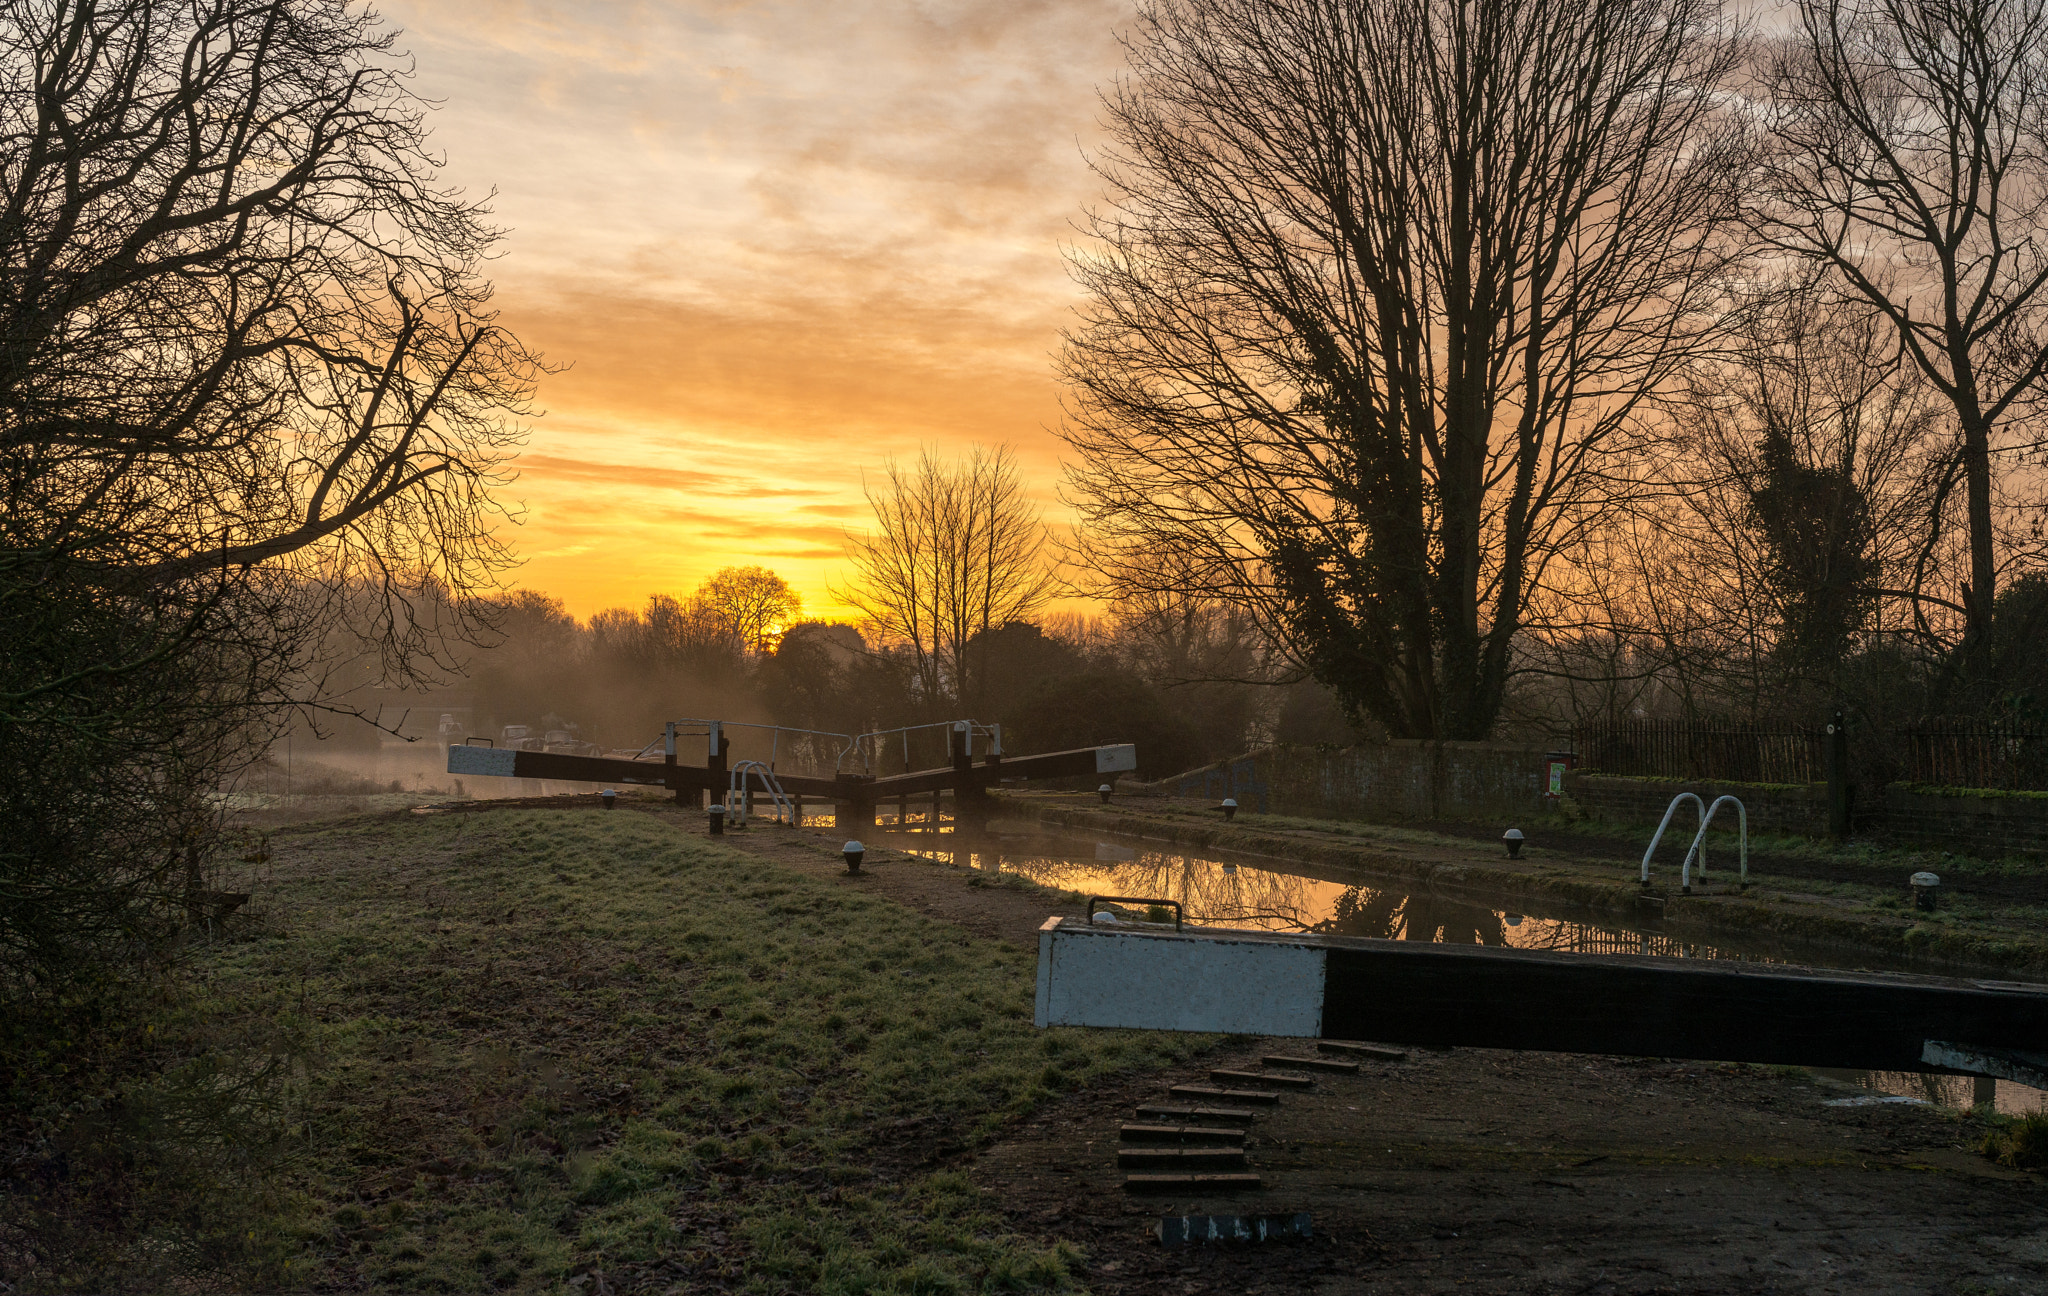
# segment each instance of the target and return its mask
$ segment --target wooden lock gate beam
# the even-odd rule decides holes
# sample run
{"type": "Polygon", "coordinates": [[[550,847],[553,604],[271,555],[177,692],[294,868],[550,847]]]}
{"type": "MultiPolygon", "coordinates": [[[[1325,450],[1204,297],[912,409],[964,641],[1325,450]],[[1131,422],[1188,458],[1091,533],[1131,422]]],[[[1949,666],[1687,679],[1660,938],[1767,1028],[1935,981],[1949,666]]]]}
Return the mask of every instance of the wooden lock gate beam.
{"type": "MultiPolygon", "coordinates": [[[[788,794],[855,803],[870,803],[894,797],[951,788],[957,793],[981,790],[1005,777],[1046,778],[1127,772],[1136,769],[1135,747],[1127,743],[1013,758],[989,756],[976,765],[962,756],[951,766],[880,777],[853,775],[826,777],[777,773],[776,780],[788,794]]],[[[702,766],[463,745],[449,747],[448,773],[467,776],[504,777],[661,786],[672,791],[727,791],[729,776],[723,764],[702,766]]]]}
{"type": "Polygon", "coordinates": [[[2048,985],[1896,974],[1854,973],[1731,961],[1571,953],[1258,932],[1099,925],[1054,917],[1040,929],[1036,1023],[1375,1041],[1418,1046],[1458,1046],[1881,1070],[1990,1073],[2048,1088],[2048,985]]]}

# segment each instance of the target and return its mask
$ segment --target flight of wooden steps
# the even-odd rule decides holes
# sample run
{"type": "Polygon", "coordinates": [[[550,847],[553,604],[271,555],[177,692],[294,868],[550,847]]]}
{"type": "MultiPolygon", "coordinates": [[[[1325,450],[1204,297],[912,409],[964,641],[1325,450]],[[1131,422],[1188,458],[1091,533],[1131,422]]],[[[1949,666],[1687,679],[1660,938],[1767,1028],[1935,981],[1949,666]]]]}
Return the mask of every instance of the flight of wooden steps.
{"type": "Polygon", "coordinates": [[[1120,1143],[1118,1154],[1118,1167],[1128,1171],[1124,1185],[1127,1194],[1182,1193],[1197,1195],[1262,1188],[1260,1176],[1247,1170],[1246,1129],[1256,1118],[1255,1107],[1277,1107],[1285,1090],[1298,1092],[1315,1088],[1315,1076],[1288,1073],[1304,1071],[1324,1075],[1357,1075],[1361,1060],[1402,1061],[1407,1054],[1378,1046],[1318,1040],[1319,1056],[1268,1055],[1261,1058],[1262,1071],[1211,1069],[1208,1085],[1186,1084],[1170,1086],[1170,1097],[1183,1101],[1141,1104],[1136,1108],[1137,1122],[1121,1126],[1120,1143]]]}

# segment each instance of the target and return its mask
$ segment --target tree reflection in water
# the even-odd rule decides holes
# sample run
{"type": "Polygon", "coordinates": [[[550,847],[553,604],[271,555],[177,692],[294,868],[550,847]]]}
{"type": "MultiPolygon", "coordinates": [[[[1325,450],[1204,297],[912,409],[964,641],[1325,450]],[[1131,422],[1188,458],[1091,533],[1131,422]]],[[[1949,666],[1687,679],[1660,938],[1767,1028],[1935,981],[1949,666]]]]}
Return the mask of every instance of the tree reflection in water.
{"type": "Polygon", "coordinates": [[[1041,884],[1086,893],[1179,901],[1191,922],[1359,937],[1593,953],[1621,953],[1713,958],[1745,956],[1659,934],[1608,927],[1567,919],[1527,918],[1475,903],[1402,890],[1300,877],[1247,865],[1233,868],[1216,859],[1150,850],[1110,842],[1079,843],[1058,839],[956,833],[930,837],[919,834],[889,835],[900,850],[966,867],[991,870],[1007,868],[1041,884]]]}
{"type": "Polygon", "coordinates": [[[1352,885],[1337,898],[1334,915],[1307,928],[1325,934],[1430,942],[1506,946],[1508,942],[1502,913],[1481,906],[1439,898],[1352,885]]]}
{"type": "Polygon", "coordinates": [[[1328,884],[1254,868],[1225,869],[1212,859],[1103,844],[1095,860],[1032,850],[1033,842],[957,835],[934,845],[907,844],[900,848],[926,857],[975,868],[1006,867],[1042,885],[1101,894],[1116,894],[1178,901],[1190,921],[1206,923],[1239,923],[1285,930],[1314,930],[1315,890],[1328,884]]]}

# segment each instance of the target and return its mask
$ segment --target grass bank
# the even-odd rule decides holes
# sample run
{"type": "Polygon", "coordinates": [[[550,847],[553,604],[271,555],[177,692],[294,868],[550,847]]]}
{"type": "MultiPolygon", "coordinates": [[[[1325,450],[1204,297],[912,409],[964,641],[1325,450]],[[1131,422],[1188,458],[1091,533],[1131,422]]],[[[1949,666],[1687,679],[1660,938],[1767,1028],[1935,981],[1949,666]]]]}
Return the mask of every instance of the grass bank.
{"type": "MultiPolygon", "coordinates": [[[[1015,1235],[951,1163],[965,1150],[1049,1098],[1108,1074],[1165,1065],[1205,1047],[1200,1037],[1032,1028],[1033,955],[863,893],[860,883],[807,876],[636,813],[504,811],[355,821],[279,833],[247,926],[192,955],[190,990],[161,1005],[149,1028],[173,1071],[210,1052],[262,1081],[252,1105],[278,1132],[236,1246],[190,1277],[251,1289],[434,1291],[651,1290],[859,1293],[1059,1290],[1069,1286],[1073,1251],[1015,1235]]],[[[182,1243],[139,1213],[128,1245],[79,1269],[50,1256],[8,1281],[36,1289],[121,1287],[182,1243]]]]}

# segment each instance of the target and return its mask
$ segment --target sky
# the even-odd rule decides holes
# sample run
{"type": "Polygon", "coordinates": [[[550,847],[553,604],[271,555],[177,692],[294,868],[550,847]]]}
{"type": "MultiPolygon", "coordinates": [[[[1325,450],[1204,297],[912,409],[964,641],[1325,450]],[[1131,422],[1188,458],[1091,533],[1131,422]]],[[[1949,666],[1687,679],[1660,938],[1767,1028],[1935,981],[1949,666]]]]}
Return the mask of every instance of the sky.
{"type": "Polygon", "coordinates": [[[545,381],[512,499],[524,504],[514,584],[560,597],[577,616],[689,589],[722,565],[760,563],[791,582],[813,616],[851,616],[830,591],[846,578],[842,536],[870,516],[862,491],[888,457],[1009,444],[1049,521],[1061,522],[1053,353],[1077,296],[1061,256],[1081,212],[1101,191],[1084,158],[1097,141],[1098,89],[1118,73],[1128,0],[736,0],[387,0],[378,7],[416,61],[415,90],[441,104],[431,122],[447,180],[491,200],[505,235],[491,272],[503,323],[565,371],[545,381]]]}

